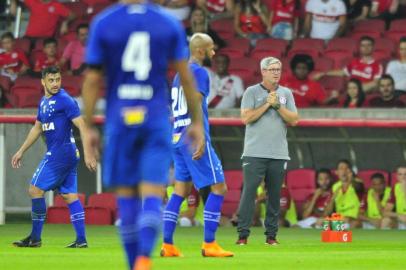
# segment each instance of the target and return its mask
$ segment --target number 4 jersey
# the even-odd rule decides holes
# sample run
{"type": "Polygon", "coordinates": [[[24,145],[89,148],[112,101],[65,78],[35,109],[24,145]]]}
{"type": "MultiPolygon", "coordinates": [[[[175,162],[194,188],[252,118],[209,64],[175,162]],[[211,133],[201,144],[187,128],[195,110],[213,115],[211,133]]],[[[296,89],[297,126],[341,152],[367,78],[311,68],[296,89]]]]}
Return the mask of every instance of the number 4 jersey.
{"type": "Polygon", "coordinates": [[[169,124],[168,88],[166,79],[166,75],[169,61],[179,61],[187,59],[186,37],[181,24],[174,18],[162,12],[157,5],[149,3],[141,4],[117,4],[106,10],[96,17],[91,25],[87,50],[86,61],[91,67],[98,66],[103,66],[107,79],[107,88],[106,99],[107,103],[105,129],[110,134],[118,134],[124,132],[129,128],[142,127],[155,127],[169,124]]]}
{"type": "MultiPolygon", "coordinates": [[[[187,127],[191,124],[191,120],[189,115],[185,96],[180,81],[179,75],[177,74],[174,79],[172,88],[171,92],[172,102],[172,110],[174,122],[173,123],[173,143],[175,147],[180,147],[183,145],[188,144],[186,133],[187,127]]],[[[197,90],[202,96],[202,108],[204,127],[206,142],[210,144],[210,138],[208,117],[208,113],[207,98],[209,94],[210,89],[210,85],[209,76],[207,70],[196,63],[190,63],[190,69],[194,76],[196,83],[197,90]]]]}

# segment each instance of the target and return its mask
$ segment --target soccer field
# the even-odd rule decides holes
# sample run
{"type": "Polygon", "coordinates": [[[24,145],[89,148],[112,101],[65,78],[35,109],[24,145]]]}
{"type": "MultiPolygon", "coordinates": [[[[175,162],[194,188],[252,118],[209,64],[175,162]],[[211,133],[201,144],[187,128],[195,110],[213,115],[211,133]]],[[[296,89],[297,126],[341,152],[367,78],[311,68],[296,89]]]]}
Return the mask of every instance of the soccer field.
{"type": "MultiPolygon", "coordinates": [[[[180,258],[160,258],[158,248],[155,253],[154,270],[162,270],[215,270],[288,269],[329,269],[333,270],[354,269],[406,269],[406,231],[379,231],[357,230],[353,231],[353,243],[340,244],[320,243],[320,230],[281,229],[278,238],[282,245],[277,246],[269,246],[264,244],[263,230],[255,227],[247,246],[235,246],[236,234],[234,228],[220,228],[218,235],[219,242],[226,248],[235,252],[235,258],[202,258],[200,248],[203,228],[178,228],[175,240],[186,257],[180,258]]],[[[22,269],[27,270],[44,269],[125,269],[123,254],[118,239],[116,228],[112,226],[87,226],[87,231],[90,249],[67,249],[63,247],[74,239],[74,232],[70,225],[45,225],[43,237],[43,247],[36,249],[24,249],[12,247],[11,242],[25,236],[30,229],[30,225],[11,224],[0,227],[0,270],[7,270],[22,269]]]]}

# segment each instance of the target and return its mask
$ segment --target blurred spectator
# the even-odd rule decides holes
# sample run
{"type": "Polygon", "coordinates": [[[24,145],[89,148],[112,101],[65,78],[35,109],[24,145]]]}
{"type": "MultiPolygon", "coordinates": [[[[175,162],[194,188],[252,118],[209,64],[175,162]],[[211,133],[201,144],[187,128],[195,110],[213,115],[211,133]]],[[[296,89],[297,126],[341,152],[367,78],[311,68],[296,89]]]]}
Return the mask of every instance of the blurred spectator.
{"type": "Polygon", "coordinates": [[[341,0],[309,0],[306,4],[306,12],[304,26],[304,31],[305,37],[309,37],[317,39],[329,40],[334,38],[339,37],[344,33],[346,25],[346,8],[344,2],[341,0]]]}
{"type": "Polygon", "coordinates": [[[345,99],[341,102],[340,106],[346,108],[359,108],[363,106],[365,102],[365,94],[363,90],[361,82],[357,79],[353,78],[347,82],[346,87],[346,95],[345,99]]]}
{"type": "Polygon", "coordinates": [[[206,14],[205,10],[197,7],[192,11],[190,21],[190,26],[186,28],[186,34],[189,41],[191,37],[194,34],[199,32],[208,34],[213,40],[215,47],[216,50],[222,48],[226,46],[226,43],[215,31],[210,28],[206,14]]]}
{"type": "Polygon", "coordinates": [[[228,71],[230,60],[227,55],[222,54],[214,57],[214,66],[215,72],[210,71],[210,92],[208,98],[208,104],[209,108],[225,109],[232,108],[236,108],[240,106],[240,102],[244,91],[244,87],[241,78],[235,75],[230,75],[228,71]]]}
{"type": "Polygon", "coordinates": [[[267,37],[267,29],[269,26],[269,21],[268,14],[267,10],[265,6],[261,4],[260,0],[242,0],[235,6],[234,23],[234,28],[236,33],[240,36],[251,40],[251,45],[254,47],[257,39],[259,39],[267,37]]]}
{"type": "Polygon", "coordinates": [[[303,207],[303,215],[302,213],[303,220],[299,221],[298,224],[299,227],[304,228],[321,227],[323,220],[325,216],[325,208],[328,204],[332,196],[331,188],[333,181],[331,173],[329,169],[320,169],[317,173],[316,179],[317,187],[314,193],[309,195],[303,207]]]}
{"type": "Polygon", "coordinates": [[[291,89],[294,95],[295,103],[298,108],[303,108],[315,106],[319,106],[325,104],[326,100],[326,95],[325,91],[320,83],[309,78],[309,74],[313,71],[314,67],[314,63],[312,57],[308,55],[304,54],[296,54],[290,62],[290,67],[292,71],[292,75],[287,78],[283,78],[280,84],[291,89]]]}
{"type": "Polygon", "coordinates": [[[87,41],[89,28],[88,24],[81,24],[76,28],[77,39],[73,41],[69,42],[69,43],[64,50],[62,57],[60,61],[60,67],[64,67],[67,62],[69,62],[69,73],[72,73],[74,75],[80,75],[84,70],[86,66],[84,63],[85,52],[85,48],[87,41]]]}
{"type": "Polygon", "coordinates": [[[396,107],[405,107],[405,103],[397,98],[395,95],[394,82],[393,78],[389,75],[385,74],[379,80],[379,88],[380,96],[372,98],[369,102],[369,107],[391,108],[396,107]]]}
{"type": "Polygon", "coordinates": [[[342,70],[332,70],[327,72],[315,74],[314,78],[316,80],[325,75],[334,76],[346,76],[351,78],[355,78],[361,81],[365,92],[370,92],[377,88],[378,80],[382,76],[383,72],[383,67],[373,56],[375,40],[368,36],[364,36],[360,38],[359,49],[359,58],[354,59],[342,70]]]}
{"type": "MultiPolygon", "coordinates": [[[[281,227],[290,227],[297,224],[297,217],[295,204],[291,197],[288,189],[284,183],[281,189],[280,200],[279,225],[281,227]]],[[[266,183],[262,182],[257,191],[256,205],[255,209],[256,213],[254,216],[253,224],[256,225],[262,226],[265,219],[266,211],[266,206],[267,194],[265,184],[266,183]]]]}
{"type": "MultiPolygon", "coordinates": [[[[184,227],[198,226],[203,224],[203,209],[201,206],[201,202],[199,194],[197,190],[193,186],[186,200],[183,201],[180,208],[179,218],[178,222],[179,226],[184,227]]],[[[167,198],[171,198],[170,197],[174,191],[173,182],[167,188],[167,198]]]]}
{"type": "Polygon", "coordinates": [[[399,15],[398,10],[399,12],[399,0],[371,0],[372,3],[369,15],[370,18],[374,18],[383,19],[389,24],[391,20],[396,19],[399,15]]]}
{"type": "Polygon", "coordinates": [[[381,229],[382,220],[384,215],[384,209],[390,197],[391,191],[391,187],[386,187],[386,183],[384,175],[380,173],[376,173],[371,176],[371,187],[368,191],[364,196],[361,203],[360,210],[360,219],[362,222],[362,227],[365,229],[381,229]]]}
{"type": "Polygon", "coordinates": [[[332,188],[333,196],[328,204],[325,209],[325,215],[331,215],[334,211],[342,215],[344,218],[346,225],[352,228],[358,227],[360,226],[358,218],[360,205],[360,199],[363,195],[363,187],[362,180],[355,178],[351,167],[351,163],[347,160],[340,160],[338,163],[336,173],[338,177],[338,181],[334,184],[332,188]]]}
{"type": "Polygon", "coordinates": [[[269,18],[270,24],[268,31],[273,38],[277,38],[281,39],[290,40],[296,38],[298,29],[299,19],[299,8],[300,2],[297,0],[273,0],[272,4],[269,18]]]}
{"type": "Polygon", "coordinates": [[[388,64],[386,69],[386,73],[392,76],[395,82],[395,90],[397,90],[398,94],[405,94],[406,92],[406,75],[405,77],[406,71],[406,37],[402,37],[400,40],[399,47],[399,59],[397,60],[391,60],[388,64]]]}
{"type": "Polygon", "coordinates": [[[207,15],[211,21],[221,19],[230,18],[230,20],[233,16],[234,6],[234,0],[196,0],[196,6],[201,8],[206,11],[207,15]]]}
{"type": "Polygon", "coordinates": [[[34,75],[39,76],[41,76],[41,71],[45,68],[51,66],[58,66],[59,64],[59,57],[57,54],[57,40],[54,38],[48,38],[43,41],[43,54],[38,54],[36,59],[35,60],[34,67],[33,72],[34,70],[34,75]]]}
{"type": "Polygon", "coordinates": [[[345,6],[346,4],[347,14],[347,18],[349,22],[356,22],[362,20],[367,19],[371,6],[371,0],[344,0],[345,6]]]}
{"type": "Polygon", "coordinates": [[[392,189],[391,196],[388,202],[385,207],[384,213],[385,217],[382,222],[382,229],[397,228],[406,230],[406,165],[402,165],[397,168],[397,182],[392,189]]]}
{"type": "MultiPolygon", "coordinates": [[[[75,15],[66,7],[61,3],[57,1],[53,0],[18,0],[18,1],[23,3],[27,7],[30,12],[29,20],[25,36],[31,39],[32,43],[31,49],[34,46],[33,42],[38,38],[43,38],[52,37],[57,34],[58,24],[62,18],[63,20],[60,25],[59,34],[63,35],[68,32],[68,23],[74,19],[75,15]]],[[[12,3],[15,7],[17,4],[17,0],[16,0],[12,0],[12,3]]]]}
{"type": "Polygon", "coordinates": [[[162,5],[163,9],[176,18],[180,21],[182,21],[188,19],[190,14],[191,9],[190,4],[191,4],[189,0],[165,0],[167,1],[163,1],[161,5],[162,5]]]}
{"type": "Polygon", "coordinates": [[[15,40],[13,34],[8,31],[1,36],[1,40],[3,51],[0,55],[0,76],[8,77],[11,81],[15,81],[18,76],[25,73],[29,67],[29,62],[27,58],[23,52],[15,48],[15,40]]]}

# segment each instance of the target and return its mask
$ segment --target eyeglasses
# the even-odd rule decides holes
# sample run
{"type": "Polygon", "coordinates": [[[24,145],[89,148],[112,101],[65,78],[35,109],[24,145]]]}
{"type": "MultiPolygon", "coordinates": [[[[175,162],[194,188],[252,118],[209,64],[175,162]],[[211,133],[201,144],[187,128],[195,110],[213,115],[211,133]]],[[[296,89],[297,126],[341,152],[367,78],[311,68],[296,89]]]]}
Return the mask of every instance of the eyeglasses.
{"type": "Polygon", "coordinates": [[[263,70],[269,71],[274,74],[278,74],[281,73],[282,70],[277,68],[273,69],[265,69],[263,70]]]}

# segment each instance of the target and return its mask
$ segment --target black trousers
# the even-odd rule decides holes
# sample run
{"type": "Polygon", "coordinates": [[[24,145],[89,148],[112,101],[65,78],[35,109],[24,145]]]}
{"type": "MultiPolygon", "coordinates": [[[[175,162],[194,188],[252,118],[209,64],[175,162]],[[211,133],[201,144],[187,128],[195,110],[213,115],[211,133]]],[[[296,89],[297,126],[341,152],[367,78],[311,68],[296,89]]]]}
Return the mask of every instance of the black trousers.
{"type": "Polygon", "coordinates": [[[239,237],[245,238],[249,236],[255,208],[255,201],[257,194],[257,189],[263,179],[265,182],[265,187],[267,194],[265,228],[266,227],[265,236],[275,238],[278,231],[278,220],[280,209],[280,192],[283,182],[286,170],[287,160],[282,160],[266,158],[247,157],[243,157],[243,188],[238,211],[238,223],[237,230],[239,234],[239,237]]]}

